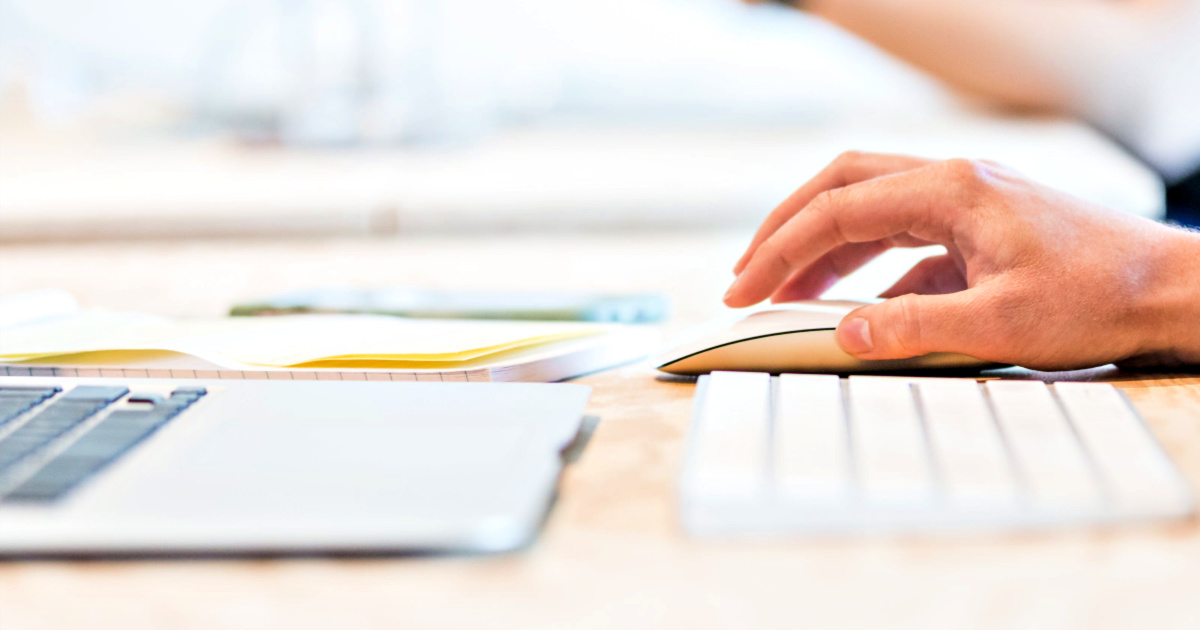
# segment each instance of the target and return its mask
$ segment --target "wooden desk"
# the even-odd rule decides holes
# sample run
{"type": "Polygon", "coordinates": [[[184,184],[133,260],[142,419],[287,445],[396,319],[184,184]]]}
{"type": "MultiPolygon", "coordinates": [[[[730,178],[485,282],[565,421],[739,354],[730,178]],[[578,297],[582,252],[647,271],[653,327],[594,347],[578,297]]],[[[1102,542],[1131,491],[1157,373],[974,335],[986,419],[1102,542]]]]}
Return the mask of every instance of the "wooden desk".
{"type": "MultiPolygon", "coordinates": [[[[693,386],[656,380],[646,367],[632,366],[581,379],[595,388],[590,409],[604,419],[585,454],[564,476],[560,498],[539,539],[526,551],[492,557],[104,562],[0,564],[0,626],[7,630],[46,628],[563,628],[995,628],[1200,628],[1200,526],[1194,523],[1100,531],[926,539],[830,539],[734,542],[689,539],[681,534],[675,514],[675,485],[693,386]]],[[[714,315],[743,237],[692,236],[551,236],[496,239],[412,239],[208,242],[8,246],[0,253],[0,294],[50,286],[71,290],[87,306],[186,314],[218,314],[236,299],[278,290],[341,282],[372,284],[425,283],[442,287],[569,288],[670,291],[679,311],[668,332],[714,315]]],[[[1099,369],[1076,376],[1118,379],[1195,486],[1200,487],[1200,378],[1193,376],[1141,378],[1099,369]]]]}

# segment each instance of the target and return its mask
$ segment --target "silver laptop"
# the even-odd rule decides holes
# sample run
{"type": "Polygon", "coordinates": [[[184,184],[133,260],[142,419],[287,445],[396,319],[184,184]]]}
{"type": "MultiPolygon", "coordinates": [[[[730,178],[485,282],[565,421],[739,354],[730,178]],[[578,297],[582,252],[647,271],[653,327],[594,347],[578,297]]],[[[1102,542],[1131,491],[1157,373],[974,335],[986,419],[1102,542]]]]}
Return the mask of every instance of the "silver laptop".
{"type": "Polygon", "coordinates": [[[581,385],[549,384],[129,380],[0,377],[0,556],[245,553],[347,553],[505,550],[525,544],[536,532],[551,501],[562,465],[561,450],[577,436],[590,389],[581,385]]]}

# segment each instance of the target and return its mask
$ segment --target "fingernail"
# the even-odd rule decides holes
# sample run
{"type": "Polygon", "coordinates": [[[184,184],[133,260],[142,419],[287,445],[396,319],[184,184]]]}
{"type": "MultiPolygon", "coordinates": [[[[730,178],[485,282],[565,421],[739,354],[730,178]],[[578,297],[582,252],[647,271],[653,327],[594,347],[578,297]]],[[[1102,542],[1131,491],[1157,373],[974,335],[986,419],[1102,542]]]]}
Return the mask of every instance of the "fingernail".
{"type": "Polygon", "coordinates": [[[842,325],[838,337],[844,350],[853,354],[859,354],[871,351],[874,347],[868,320],[864,318],[855,318],[842,325]]]}
{"type": "Polygon", "coordinates": [[[723,298],[723,301],[728,301],[731,296],[735,291],[737,287],[740,280],[740,274],[733,282],[728,289],[723,298]]]}

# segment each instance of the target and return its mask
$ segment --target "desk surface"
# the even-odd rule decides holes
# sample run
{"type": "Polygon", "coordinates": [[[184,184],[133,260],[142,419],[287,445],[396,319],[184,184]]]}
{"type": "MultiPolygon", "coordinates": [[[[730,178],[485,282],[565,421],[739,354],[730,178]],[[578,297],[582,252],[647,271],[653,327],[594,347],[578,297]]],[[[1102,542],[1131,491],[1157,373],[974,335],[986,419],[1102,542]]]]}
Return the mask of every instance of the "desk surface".
{"type": "MultiPolygon", "coordinates": [[[[646,367],[630,366],[581,379],[595,388],[589,410],[603,418],[583,458],[565,472],[559,500],[538,540],[526,551],[491,557],[34,563],[0,563],[0,622],[6,630],[97,627],[146,628],[640,628],[1078,628],[1195,628],[1200,616],[1200,523],[1112,530],[930,539],[832,539],[735,542],[690,540],[680,532],[674,512],[674,492],[693,385],[656,380],[646,367]]],[[[342,282],[376,285],[414,283],[457,288],[592,288],[600,290],[668,290],[678,306],[667,333],[714,315],[743,237],[692,234],[668,236],[532,236],[490,240],[437,238],[361,240],[150,242],[5,247],[0,253],[0,294],[52,286],[71,290],[84,305],[177,314],[219,314],[234,300],[283,289],[342,282]]],[[[1200,376],[1133,377],[1102,369],[1074,375],[1079,378],[1113,378],[1127,392],[1194,485],[1200,488],[1200,376]]]]}

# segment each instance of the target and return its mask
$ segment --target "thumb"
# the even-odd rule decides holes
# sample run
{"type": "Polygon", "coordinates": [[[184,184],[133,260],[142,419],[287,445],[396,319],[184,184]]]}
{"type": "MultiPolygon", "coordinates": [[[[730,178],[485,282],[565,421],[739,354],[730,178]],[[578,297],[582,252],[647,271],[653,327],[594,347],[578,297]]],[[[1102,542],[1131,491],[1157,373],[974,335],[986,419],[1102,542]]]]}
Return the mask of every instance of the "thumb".
{"type": "Polygon", "coordinates": [[[937,352],[952,352],[972,355],[979,343],[978,322],[985,321],[976,289],[941,295],[920,295],[908,294],[854,310],[845,316],[836,330],[836,342],[846,352],[860,359],[874,360],[907,358],[937,352]]]}

